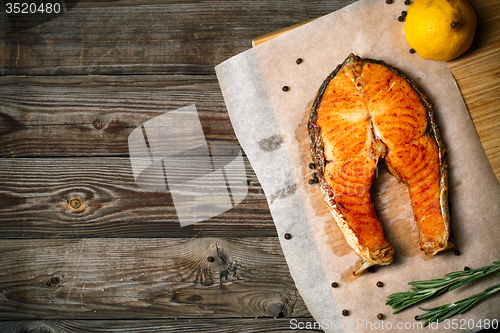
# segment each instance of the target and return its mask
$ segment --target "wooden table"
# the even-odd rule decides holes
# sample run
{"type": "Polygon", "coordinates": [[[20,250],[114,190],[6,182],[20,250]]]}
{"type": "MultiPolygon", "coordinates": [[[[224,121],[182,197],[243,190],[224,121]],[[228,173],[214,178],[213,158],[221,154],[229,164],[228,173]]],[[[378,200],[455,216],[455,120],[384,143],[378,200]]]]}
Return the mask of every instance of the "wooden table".
{"type": "MultiPolygon", "coordinates": [[[[249,193],[240,205],[216,217],[185,227],[180,227],[169,191],[143,190],[134,182],[127,141],[131,132],[145,122],[168,111],[192,104],[196,105],[206,140],[238,143],[232,128],[214,71],[215,65],[251,47],[254,37],[327,14],[353,2],[348,0],[301,1],[163,1],[64,1],[64,14],[29,29],[14,32],[3,6],[0,19],[0,238],[0,332],[66,332],[70,331],[191,332],[279,332],[290,331],[290,319],[309,323],[313,320],[295,287],[282,253],[264,194],[250,165],[245,158],[249,193]]],[[[496,175],[500,178],[500,112],[497,105],[500,95],[500,4],[494,0],[471,0],[479,19],[477,42],[466,55],[450,64],[496,175]]]]}

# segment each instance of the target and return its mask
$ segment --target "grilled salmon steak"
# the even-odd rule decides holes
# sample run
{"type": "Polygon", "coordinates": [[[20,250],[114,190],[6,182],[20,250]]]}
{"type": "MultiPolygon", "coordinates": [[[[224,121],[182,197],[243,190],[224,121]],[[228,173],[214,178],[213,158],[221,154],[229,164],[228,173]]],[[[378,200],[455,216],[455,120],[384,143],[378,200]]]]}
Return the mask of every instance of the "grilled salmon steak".
{"type": "Polygon", "coordinates": [[[444,160],[444,147],[434,117],[432,107],[427,98],[406,75],[399,70],[378,60],[364,59],[352,54],[333,71],[324,82],[312,107],[308,125],[312,156],[318,168],[317,173],[325,200],[350,246],[362,260],[362,264],[353,274],[358,275],[372,265],[386,265],[392,263],[394,250],[384,235],[382,226],[377,217],[371,198],[370,190],[379,160],[384,160],[390,172],[406,185],[409,191],[413,213],[420,236],[420,248],[428,255],[433,255],[453,245],[449,242],[449,223],[446,164],[444,160]]]}

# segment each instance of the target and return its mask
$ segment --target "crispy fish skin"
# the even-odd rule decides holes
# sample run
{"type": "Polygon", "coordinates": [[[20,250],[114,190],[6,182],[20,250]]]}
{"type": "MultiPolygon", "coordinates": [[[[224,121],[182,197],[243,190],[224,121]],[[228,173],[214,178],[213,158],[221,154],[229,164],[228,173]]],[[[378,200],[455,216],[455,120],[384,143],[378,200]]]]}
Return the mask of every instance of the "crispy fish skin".
{"type": "Polygon", "coordinates": [[[452,246],[449,241],[449,223],[447,181],[447,166],[444,160],[445,148],[435,121],[432,106],[428,99],[406,75],[399,70],[378,60],[364,59],[352,54],[325,79],[312,107],[308,123],[311,153],[318,169],[317,173],[325,200],[351,248],[362,258],[362,264],[354,274],[359,274],[372,265],[386,265],[392,262],[394,250],[384,236],[381,224],[377,219],[369,191],[373,181],[374,172],[379,159],[384,158],[390,172],[407,185],[412,203],[412,207],[420,236],[420,247],[430,256],[452,246]]]}

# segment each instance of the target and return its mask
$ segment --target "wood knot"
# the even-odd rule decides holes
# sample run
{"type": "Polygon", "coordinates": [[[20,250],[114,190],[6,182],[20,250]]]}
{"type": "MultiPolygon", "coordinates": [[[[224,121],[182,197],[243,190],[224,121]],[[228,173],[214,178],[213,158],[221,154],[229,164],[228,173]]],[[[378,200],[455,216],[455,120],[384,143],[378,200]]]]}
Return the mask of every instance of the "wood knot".
{"type": "Polygon", "coordinates": [[[264,310],[268,315],[273,317],[276,318],[285,317],[285,312],[284,314],[285,309],[285,305],[281,300],[279,301],[270,302],[264,305],[264,310]]]}
{"type": "Polygon", "coordinates": [[[46,284],[48,286],[54,286],[61,285],[63,281],[63,276],[58,274],[53,274],[49,279],[46,284]]]}
{"type": "Polygon", "coordinates": [[[80,199],[75,197],[75,198],[70,199],[69,202],[70,207],[75,210],[79,209],[81,207],[81,203],[82,204],[80,199]]]}
{"type": "Polygon", "coordinates": [[[37,322],[32,322],[30,323],[26,323],[21,326],[18,332],[21,333],[54,333],[53,329],[44,325],[43,323],[37,322]]]}
{"type": "Polygon", "coordinates": [[[215,242],[210,246],[214,248],[211,251],[213,254],[207,256],[207,261],[215,264],[210,264],[209,268],[213,275],[212,279],[218,279],[221,285],[222,283],[237,280],[241,274],[240,272],[241,264],[237,263],[235,260],[231,260],[230,254],[217,242],[215,242]]]}
{"type": "Polygon", "coordinates": [[[59,276],[55,275],[54,275],[50,278],[50,282],[55,285],[56,285],[60,284],[62,280],[61,279],[59,276]]]}
{"type": "Polygon", "coordinates": [[[102,129],[102,122],[99,120],[95,120],[93,123],[94,128],[97,129],[102,129]]]}

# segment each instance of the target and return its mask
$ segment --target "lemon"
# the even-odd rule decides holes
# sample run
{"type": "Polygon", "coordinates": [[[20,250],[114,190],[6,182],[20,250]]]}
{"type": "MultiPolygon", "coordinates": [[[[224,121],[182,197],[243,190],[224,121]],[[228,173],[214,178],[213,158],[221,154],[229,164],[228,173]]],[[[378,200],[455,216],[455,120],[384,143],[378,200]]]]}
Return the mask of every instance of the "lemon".
{"type": "Polygon", "coordinates": [[[477,19],[473,7],[465,0],[415,0],[413,4],[409,7],[405,21],[404,30],[405,36],[408,43],[422,58],[441,61],[449,61],[456,58],[466,51],[470,46],[473,40],[476,28],[477,19]]]}

